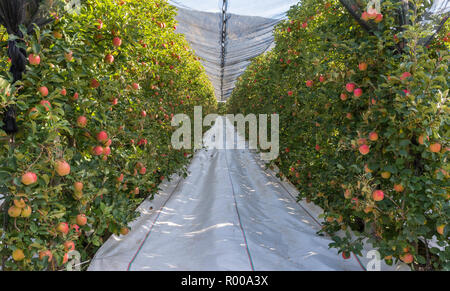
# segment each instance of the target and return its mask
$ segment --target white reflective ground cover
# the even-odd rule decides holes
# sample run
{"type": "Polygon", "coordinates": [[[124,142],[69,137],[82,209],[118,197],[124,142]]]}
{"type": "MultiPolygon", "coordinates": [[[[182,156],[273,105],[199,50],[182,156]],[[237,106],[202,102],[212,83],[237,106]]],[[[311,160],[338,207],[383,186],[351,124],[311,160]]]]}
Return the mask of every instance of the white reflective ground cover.
{"type": "MultiPolygon", "coordinates": [[[[110,270],[137,270],[224,271],[231,270],[235,271],[330,270],[362,270],[368,260],[361,258],[362,264],[354,256],[349,260],[344,260],[335,249],[329,249],[330,237],[316,235],[320,227],[313,211],[297,203],[278,179],[272,173],[265,171],[259,156],[247,150],[222,150],[212,149],[198,151],[189,167],[189,176],[185,179],[174,178],[171,182],[165,181],[160,192],[153,201],[145,201],[140,207],[141,217],[131,224],[132,229],[127,236],[112,236],[100,249],[90,264],[89,271],[110,270]]],[[[233,134],[235,130],[227,120],[226,132],[233,134]]],[[[209,140],[214,128],[205,135],[205,140],[209,140]]]]}

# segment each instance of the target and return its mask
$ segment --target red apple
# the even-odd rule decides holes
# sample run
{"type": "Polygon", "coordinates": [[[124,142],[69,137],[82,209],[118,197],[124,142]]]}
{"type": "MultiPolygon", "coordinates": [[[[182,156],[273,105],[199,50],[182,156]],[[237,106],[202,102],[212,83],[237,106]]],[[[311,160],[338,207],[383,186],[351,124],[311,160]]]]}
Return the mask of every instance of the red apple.
{"type": "Polygon", "coordinates": [[[44,97],[48,96],[49,92],[48,88],[44,86],[43,86],[38,89],[38,90],[42,97],[44,97]]]}
{"type": "Polygon", "coordinates": [[[108,140],[108,136],[106,132],[104,131],[102,131],[98,133],[97,136],[97,140],[100,142],[107,142],[108,140]]]}
{"type": "Polygon", "coordinates": [[[40,56],[38,55],[30,54],[28,58],[29,62],[31,65],[35,65],[36,66],[40,64],[40,56]]]}
{"type": "Polygon", "coordinates": [[[114,56],[110,54],[108,54],[107,56],[106,54],[105,61],[107,63],[112,64],[114,61],[114,56]]]}
{"type": "Polygon", "coordinates": [[[99,146],[95,146],[97,147],[94,147],[93,152],[94,155],[99,156],[103,154],[103,147],[99,146]]]}
{"type": "Polygon", "coordinates": [[[21,180],[23,184],[28,185],[29,185],[33,184],[37,182],[37,175],[35,173],[31,172],[28,172],[23,175],[21,180]]]}
{"type": "Polygon", "coordinates": [[[111,150],[110,147],[104,147],[103,149],[103,153],[106,157],[107,156],[111,154],[111,150]]]}
{"type": "Polygon", "coordinates": [[[49,111],[52,107],[50,102],[46,100],[41,100],[40,103],[40,105],[44,107],[47,110],[45,111],[49,111]]]}
{"type": "Polygon", "coordinates": [[[372,141],[377,141],[379,137],[377,133],[375,132],[371,132],[369,135],[369,139],[372,141]]]}
{"type": "Polygon", "coordinates": [[[122,44],[122,40],[118,37],[114,37],[113,42],[113,46],[118,47],[120,47],[122,44]]]}
{"type": "Polygon", "coordinates": [[[74,189],[79,192],[81,192],[83,190],[83,186],[84,186],[82,182],[75,182],[74,185],[74,189]]]}
{"type": "Polygon", "coordinates": [[[77,125],[82,128],[86,127],[87,123],[87,118],[85,116],[81,116],[79,117],[78,117],[77,121],[77,125]]]}
{"type": "Polygon", "coordinates": [[[55,165],[55,169],[59,176],[65,176],[69,174],[71,169],[69,164],[65,161],[63,160],[59,160],[61,161],[57,161],[55,165]]]}
{"type": "Polygon", "coordinates": [[[95,78],[93,79],[92,79],[90,83],[90,87],[95,89],[96,87],[97,89],[100,85],[100,83],[95,78]]]}
{"type": "Polygon", "coordinates": [[[68,234],[69,230],[69,226],[66,222],[62,222],[60,223],[59,223],[56,229],[58,231],[64,234],[68,234]]]}
{"type": "Polygon", "coordinates": [[[404,80],[412,76],[411,73],[407,72],[404,72],[400,78],[402,80],[404,80]]]}
{"type": "Polygon", "coordinates": [[[369,16],[367,12],[363,12],[361,18],[362,19],[365,21],[369,21],[369,16]]]}
{"type": "Polygon", "coordinates": [[[356,85],[353,83],[350,83],[346,84],[346,90],[350,93],[352,93],[355,89],[356,85]]]}
{"type": "Polygon", "coordinates": [[[360,88],[356,89],[354,91],[354,96],[357,98],[361,97],[363,94],[363,90],[360,88]]]}
{"type": "Polygon", "coordinates": [[[380,190],[377,190],[373,192],[372,196],[374,200],[378,202],[383,200],[384,198],[384,192],[380,190]]]}
{"type": "Polygon", "coordinates": [[[359,64],[359,70],[362,71],[366,71],[368,67],[367,63],[363,63],[365,62],[359,64]]]}
{"type": "Polygon", "coordinates": [[[72,100],[76,101],[79,97],[79,94],[78,93],[74,93],[73,98],[72,96],[72,100]]]}
{"type": "Polygon", "coordinates": [[[431,152],[436,153],[440,152],[441,150],[441,144],[438,143],[434,143],[429,146],[431,147],[429,147],[431,152]]]}
{"type": "Polygon", "coordinates": [[[79,226],[83,226],[87,224],[87,218],[85,214],[79,214],[78,216],[77,214],[76,221],[79,226]]]}
{"type": "Polygon", "coordinates": [[[140,89],[140,85],[136,83],[133,83],[132,86],[134,90],[139,90],[140,89]]]}
{"type": "Polygon", "coordinates": [[[367,155],[370,151],[370,147],[368,145],[364,144],[365,145],[360,146],[359,150],[362,155],[367,155]]]}
{"type": "Polygon", "coordinates": [[[306,81],[306,86],[308,87],[312,87],[314,84],[315,83],[311,80],[307,80],[309,81],[306,81]]]}
{"type": "Polygon", "coordinates": [[[375,20],[373,20],[377,23],[380,23],[383,19],[383,14],[377,14],[375,20]]]}

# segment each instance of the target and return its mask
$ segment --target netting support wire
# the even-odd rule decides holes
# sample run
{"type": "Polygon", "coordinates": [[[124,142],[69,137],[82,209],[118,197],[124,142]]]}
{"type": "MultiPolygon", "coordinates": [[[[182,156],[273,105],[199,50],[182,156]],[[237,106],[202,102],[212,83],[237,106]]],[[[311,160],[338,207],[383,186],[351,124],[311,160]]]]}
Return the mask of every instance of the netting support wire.
{"type": "Polygon", "coordinates": [[[222,10],[221,35],[221,43],[220,41],[221,49],[221,71],[220,75],[221,85],[220,94],[221,94],[220,98],[220,102],[224,100],[224,86],[225,64],[226,48],[227,30],[227,22],[228,18],[227,16],[228,2],[227,0],[223,0],[222,10]]]}
{"type": "Polygon", "coordinates": [[[346,9],[354,18],[360,25],[362,27],[367,31],[367,32],[372,33],[372,29],[371,28],[366,22],[361,19],[361,12],[356,4],[357,3],[349,3],[352,1],[340,0],[340,2],[346,9]]]}

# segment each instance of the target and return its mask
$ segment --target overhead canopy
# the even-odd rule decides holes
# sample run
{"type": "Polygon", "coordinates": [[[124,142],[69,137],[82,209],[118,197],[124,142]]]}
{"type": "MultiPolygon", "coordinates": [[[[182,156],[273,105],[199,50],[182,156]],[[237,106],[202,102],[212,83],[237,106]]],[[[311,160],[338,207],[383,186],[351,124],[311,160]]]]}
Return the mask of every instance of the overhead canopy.
{"type": "MultiPolygon", "coordinates": [[[[177,7],[179,11],[177,18],[179,23],[178,32],[184,34],[200,58],[215,89],[215,93],[218,101],[226,101],[231,95],[238,77],[243,73],[253,58],[267,51],[274,42],[273,29],[275,25],[286,17],[286,13],[292,5],[298,4],[299,0],[260,0],[256,1],[240,0],[168,0],[171,4],[177,7]]],[[[450,0],[435,0],[425,16],[424,23],[435,25],[435,31],[441,27],[448,17],[450,9],[450,0]],[[439,14],[438,18],[432,17],[439,14]]],[[[339,0],[366,30],[376,30],[376,27],[370,27],[360,20],[362,11],[366,8],[359,6],[357,0],[339,0]]],[[[431,35],[422,42],[429,42],[433,36],[431,35]]]]}
{"type": "Polygon", "coordinates": [[[284,18],[290,7],[298,2],[297,0],[262,0],[258,1],[236,0],[207,0],[203,1],[185,0],[171,0],[170,3],[178,8],[179,12],[177,17],[178,23],[178,32],[184,34],[200,58],[215,89],[216,98],[220,101],[226,101],[230,96],[235,86],[236,80],[245,70],[252,59],[268,50],[274,41],[273,28],[278,22],[284,18]]]}

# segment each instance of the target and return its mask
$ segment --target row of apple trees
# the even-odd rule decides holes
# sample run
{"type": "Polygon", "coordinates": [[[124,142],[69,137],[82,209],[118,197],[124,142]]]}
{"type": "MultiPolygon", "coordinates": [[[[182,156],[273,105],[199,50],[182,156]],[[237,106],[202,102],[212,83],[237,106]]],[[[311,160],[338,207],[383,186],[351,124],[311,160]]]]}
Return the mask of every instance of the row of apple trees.
{"type": "Polygon", "coordinates": [[[137,216],[135,209],[147,197],[154,195],[161,181],[175,172],[182,172],[191,155],[191,151],[171,149],[171,136],[174,129],[171,125],[172,115],[180,113],[193,114],[193,106],[203,105],[205,115],[216,107],[213,90],[200,63],[182,35],[176,34],[175,9],[164,0],[89,0],[84,2],[78,13],[67,13],[62,10],[52,12],[53,22],[41,28],[36,27],[30,35],[25,31],[19,45],[27,51],[27,68],[22,80],[11,85],[6,41],[17,37],[5,35],[2,29],[0,57],[1,71],[0,110],[13,105],[17,108],[18,133],[12,138],[0,129],[0,193],[4,193],[0,230],[0,254],[3,270],[60,270],[68,262],[70,250],[80,252],[82,262],[88,261],[102,244],[112,234],[128,234],[127,224],[137,216]]]}
{"type": "Polygon", "coordinates": [[[450,219],[449,166],[449,73],[449,24],[445,26],[429,45],[423,46],[423,40],[432,28],[419,21],[431,1],[414,1],[415,8],[408,11],[411,21],[408,25],[398,26],[398,13],[403,1],[383,1],[379,12],[374,9],[364,11],[367,1],[359,1],[363,12],[360,21],[378,29],[371,33],[363,29],[338,1],[322,0],[304,0],[288,12],[289,19],[281,23],[276,30],[276,48],[271,52],[255,59],[239,81],[228,106],[229,112],[280,114],[280,156],[272,162],[281,169],[280,175],[289,179],[298,188],[301,198],[323,207],[325,221],[323,231],[330,234],[334,241],[330,246],[338,248],[346,259],[353,253],[360,254],[363,240],[367,238],[381,254],[382,258],[390,265],[400,260],[416,269],[450,269],[449,225],[450,219]],[[351,235],[335,235],[351,228],[357,236],[353,240],[351,235]]]}

